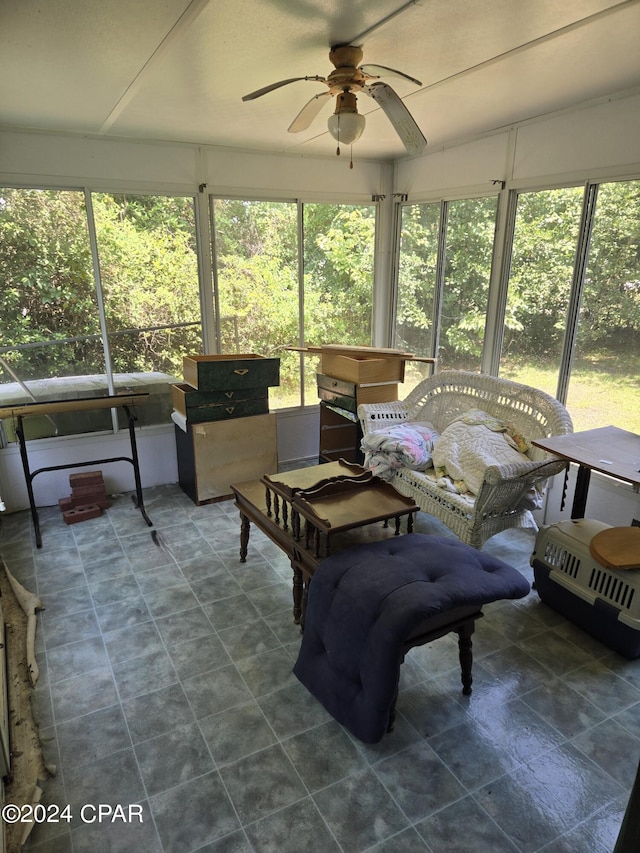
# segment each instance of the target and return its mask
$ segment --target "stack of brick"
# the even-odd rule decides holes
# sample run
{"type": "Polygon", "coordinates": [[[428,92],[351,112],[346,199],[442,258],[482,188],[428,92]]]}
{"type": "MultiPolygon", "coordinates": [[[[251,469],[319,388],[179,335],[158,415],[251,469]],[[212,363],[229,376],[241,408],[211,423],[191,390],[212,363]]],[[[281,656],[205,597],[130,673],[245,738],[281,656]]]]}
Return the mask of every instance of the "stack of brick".
{"type": "Polygon", "coordinates": [[[70,496],[59,500],[59,504],[65,523],[72,524],[100,516],[103,509],[108,508],[109,504],[106,497],[106,492],[102,471],[90,471],[86,472],[70,474],[69,481],[72,490],[70,496]]]}

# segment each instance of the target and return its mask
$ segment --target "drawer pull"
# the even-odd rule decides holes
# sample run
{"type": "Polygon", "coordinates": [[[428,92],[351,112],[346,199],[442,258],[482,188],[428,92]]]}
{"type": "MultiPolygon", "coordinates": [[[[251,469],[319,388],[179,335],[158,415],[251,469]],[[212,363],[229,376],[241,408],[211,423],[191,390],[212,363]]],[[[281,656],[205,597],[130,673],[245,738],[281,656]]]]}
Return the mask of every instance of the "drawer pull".
{"type": "Polygon", "coordinates": [[[225,391],[225,396],[229,399],[231,399],[233,397],[234,393],[233,391],[227,391],[226,393],[225,391]]]}
{"type": "Polygon", "coordinates": [[[236,374],[242,376],[246,375],[249,371],[248,367],[243,369],[235,369],[234,372],[236,374]]]}
{"type": "Polygon", "coordinates": [[[230,407],[226,407],[225,410],[228,414],[232,414],[234,412],[235,406],[228,406],[230,407]]]}

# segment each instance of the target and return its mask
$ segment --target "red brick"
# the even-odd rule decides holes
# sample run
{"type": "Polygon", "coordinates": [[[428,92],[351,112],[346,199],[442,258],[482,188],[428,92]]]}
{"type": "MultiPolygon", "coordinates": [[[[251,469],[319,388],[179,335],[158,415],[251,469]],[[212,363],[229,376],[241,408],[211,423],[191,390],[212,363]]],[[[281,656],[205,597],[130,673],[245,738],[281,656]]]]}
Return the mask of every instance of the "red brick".
{"type": "Polygon", "coordinates": [[[73,504],[70,496],[64,498],[60,498],[58,502],[60,510],[63,512],[73,508],[73,504]]]}
{"type": "Polygon", "coordinates": [[[69,482],[71,487],[91,485],[94,484],[101,484],[103,481],[103,475],[101,471],[89,471],[85,472],[81,472],[72,474],[69,477],[69,482]]]}
{"type": "Polygon", "coordinates": [[[89,504],[96,504],[107,499],[104,490],[99,492],[94,491],[92,492],[88,492],[83,495],[77,495],[74,490],[71,495],[71,502],[72,506],[86,506],[89,504]]]}
{"type": "Polygon", "coordinates": [[[101,515],[102,511],[100,507],[94,504],[95,505],[89,505],[65,511],[63,517],[66,524],[72,524],[95,518],[101,515]]]}
{"type": "Polygon", "coordinates": [[[105,494],[105,487],[104,483],[95,484],[77,485],[72,488],[72,497],[78,497],[84,495],[101,494],[105,494]]]}

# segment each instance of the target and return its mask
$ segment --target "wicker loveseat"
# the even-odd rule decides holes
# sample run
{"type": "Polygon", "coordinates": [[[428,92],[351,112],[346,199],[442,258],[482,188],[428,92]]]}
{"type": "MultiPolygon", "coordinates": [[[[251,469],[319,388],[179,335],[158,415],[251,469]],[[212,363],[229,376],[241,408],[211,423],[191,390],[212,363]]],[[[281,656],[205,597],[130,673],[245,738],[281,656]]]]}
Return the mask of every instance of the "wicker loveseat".
{"type": "MultiPolygon", "coordinates": [[[[363,404],[358,407],[358,415],[364,435],[404,422],[430,422],[440,434],[456,418],[473,410],[481,410],[509,425],[529,440],[573,431],[572,421],[565,407],[545,392],[511,381],[475,372],[451,370],[438,373],[424,380],[402,401],[377,404],[363,404]]],[[[489,466],[484,472],[484,479],[475,497],[465,494],[457,494],[439,487],[433,474],[401,467],[391,481],[397,490],[413,499],[422,510],[438,518],[464,542],[478,548],[491,536],[507,528],[535,526],[528,499],[532,489],[541,486],[546,479],[564,470],[565,463],[532,446],[527,453],[527,459],[510,464],[489,466]]]]}

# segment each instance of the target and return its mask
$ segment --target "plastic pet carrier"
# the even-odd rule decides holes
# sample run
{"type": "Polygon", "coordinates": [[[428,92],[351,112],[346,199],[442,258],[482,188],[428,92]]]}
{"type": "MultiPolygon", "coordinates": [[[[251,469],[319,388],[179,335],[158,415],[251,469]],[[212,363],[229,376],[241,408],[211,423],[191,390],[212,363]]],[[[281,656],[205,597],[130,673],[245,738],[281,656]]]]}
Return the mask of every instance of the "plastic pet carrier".
{"type": "Polygon", "coordinates": [[[594,559],[588,546],[593,536],[611,526],[595,520],[580,519],[560,522],[540,528],[530,562],[534,570],[535,586],[541,600],[568,618],[588,633],[627,658],[640,657],[640,570],[617,570],[604,567],[594,559]]]}

